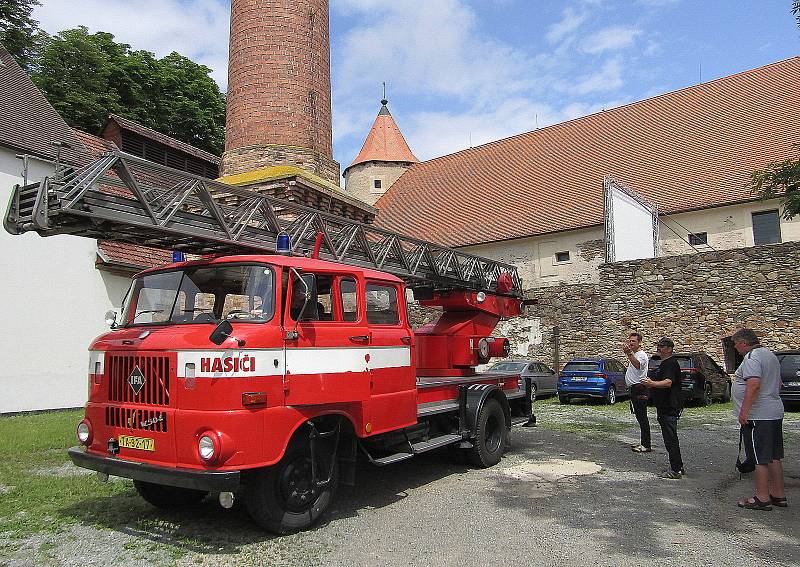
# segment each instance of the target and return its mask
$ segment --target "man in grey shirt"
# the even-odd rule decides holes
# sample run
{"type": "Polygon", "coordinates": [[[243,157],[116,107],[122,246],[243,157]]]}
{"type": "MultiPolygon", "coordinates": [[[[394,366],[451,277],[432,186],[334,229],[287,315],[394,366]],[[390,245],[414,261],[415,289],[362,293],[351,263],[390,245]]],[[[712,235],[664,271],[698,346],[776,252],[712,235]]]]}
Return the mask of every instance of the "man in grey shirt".
{"type": "Polygon", "coordinates": [[[769,349],[762,347],[754,330],[743,328],[733,334],[732,339],[738,352],[744,356],[744,360],[736,371],[736,379],[732,386],[732,395],[734,403],[734,414],[741,426],[741,436],[747,458],[755,464],[755,493],[753,497],[740,499],[738,507],[760,510],[771,510],[773,506],[786,507],[782,461],[784,454],[782,424],[784,409],[779,393],[781,385],[780,364],[777,358],[769,349]]]}

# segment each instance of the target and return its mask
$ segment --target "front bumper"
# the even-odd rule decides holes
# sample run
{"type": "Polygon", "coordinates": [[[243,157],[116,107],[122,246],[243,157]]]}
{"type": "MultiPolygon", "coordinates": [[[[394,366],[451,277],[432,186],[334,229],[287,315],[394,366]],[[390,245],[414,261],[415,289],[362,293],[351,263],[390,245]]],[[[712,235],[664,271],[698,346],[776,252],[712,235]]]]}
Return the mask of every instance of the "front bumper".
{"type": "Polygon", "coordinates": [[[780,398],[784,401],[796,402],[800,402],[800,389],[784,389],[779,392],[780,398]]]}
{"type": "Polygon", "coordinates": [[[144,463],[129,461],[110,456],[102,456],[88,453],[84,446],[76,446],[68,449],[68,455],[75,465],[88,469],[111,475],[164,485],[213,492],[233,492],[239,487],[241,480],[241,471],[208,471],[180,468],[172,468],[144,463]]]}

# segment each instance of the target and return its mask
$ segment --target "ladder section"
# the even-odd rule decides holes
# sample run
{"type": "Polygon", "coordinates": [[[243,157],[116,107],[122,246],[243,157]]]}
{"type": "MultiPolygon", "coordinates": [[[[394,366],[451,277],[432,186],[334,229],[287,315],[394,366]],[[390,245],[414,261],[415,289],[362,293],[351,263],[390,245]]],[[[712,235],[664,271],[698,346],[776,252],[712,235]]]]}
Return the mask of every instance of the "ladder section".
{"type": "Polygon", "coordinates": [[[116,150],[62,177],[14,189],[4,222],[7,231],[16,234],[33,231],[43,236],[66,234],[163,248],[197,254],[275,254],[278,234],[287,233],[291,237],[292,253],[313,249],[317,235],[323,235],[319,258],[382,271],[401,277],[412,287],[428,287],[490,291],[504,295],[521,296],[521,284],[516,267],[375,227],[300,205],[163,166],[116,150]]]}

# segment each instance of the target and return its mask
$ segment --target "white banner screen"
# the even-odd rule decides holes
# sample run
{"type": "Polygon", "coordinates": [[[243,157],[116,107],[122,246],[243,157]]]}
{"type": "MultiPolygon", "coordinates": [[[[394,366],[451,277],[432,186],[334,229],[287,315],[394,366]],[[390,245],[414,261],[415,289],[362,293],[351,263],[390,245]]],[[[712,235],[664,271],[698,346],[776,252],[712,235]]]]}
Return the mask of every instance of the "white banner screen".
{"type": "Polygon", "coordinates": [[[604,184],[605,200],[606,245],[608,262],[622,261],[655,257],[657,249],[657,212],[656,207],[631,190],[621,185],[614,180],[607,178],[604,184]]]}

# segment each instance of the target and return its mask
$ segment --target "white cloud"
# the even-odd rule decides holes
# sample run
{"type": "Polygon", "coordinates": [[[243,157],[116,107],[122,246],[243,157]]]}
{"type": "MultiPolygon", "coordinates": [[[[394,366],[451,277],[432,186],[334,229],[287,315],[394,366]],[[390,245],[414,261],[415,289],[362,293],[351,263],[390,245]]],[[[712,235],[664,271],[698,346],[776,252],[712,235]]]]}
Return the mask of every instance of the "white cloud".
{"type": "Polygon", "coordinates": [[[641,30],[633,27],[619,26],[612,26],[600,30],[590,35],[583,43],[583,49],[586,53],[593,54],[597,54],[611,50],[616,50],[632,46],[637,36],[642,34],[641,30]]]}
{"type": "Polygon", "coordinates": [[[547,105],[536,103],[524,98],[507,99],[495,108],[481,112],[456,113],[447,111],[414,113],[410,117],[407,133],[407,140],[415,154],[421,161],[494,141],[517,134],[534,130],[537,124],[542,127],[555,123],[564,118],[547,105]]]}
{"type": "Polygon", "coordinates": [[[562,40],[566,37],[574,32],[588,18],[586,13],[579,14],[571,7],[567,7],[562,14],[562,19],[558,22],[550,27],[545,37],[549,43],[556,43],[562,40]]]}
{"type": "Polygon", "coordinates": [[[579,81],[569,88],[573,94],[585,95],[590,93],[611,91],[620,88],[624,83],[622,76],[622,65],[620,59],[613,59],[606,62],[599,71],[593,73],[579,81]]]}
{"type": "Polygon", "coordinates": [[[103,31],[114,34],[116,41],[130,44],[133,49],[150,51],[161,57],[175,51],[212,69],[212,76],[225,91],[227,83],[227,69],[230,3],[224,0],[138,0],[134,2],[126,0],[42,0],[42,6],[37,8],[32,16],[40,22],[40,27],[51,34],[84,25],[92,32],[103,31]]]}

